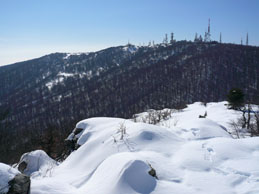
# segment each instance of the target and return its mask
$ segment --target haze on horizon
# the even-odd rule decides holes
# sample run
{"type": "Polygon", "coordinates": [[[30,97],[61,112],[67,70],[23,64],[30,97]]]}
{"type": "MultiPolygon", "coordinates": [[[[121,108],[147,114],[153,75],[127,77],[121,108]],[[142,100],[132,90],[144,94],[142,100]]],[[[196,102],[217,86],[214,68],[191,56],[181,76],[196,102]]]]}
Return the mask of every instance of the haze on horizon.
{"type": "Polygon", "coordinates": [[[259,46],[259,29],[258,22],[259,14],[258,10],[259,6],[259,1],[255,0],[220,0],[216,1],[208,0],[165,0],[161,1],[151,0],[127,0],[123,1],[115,0],[77,0],[73,1],[69,0],[25,0],[21,1],[17,0],[0,0],[0,65],[5,65],[38,57],[55,52],[86,52],[100,50],[108,47],[127,44],[128,41],[133,44],[148,44],[149,41],[162,42],[165,34],[174,32],[176,40],[193,40],[196,32],[203,36],[208,24],[208,18],[211,18],[211,29],[212,39],[218,41],[220,32],[222,33],[222,41],[228,43],[233,43],[240,44],[241,37],[245,43],[246,34],[249,33],[249,45],[259,46]]]}

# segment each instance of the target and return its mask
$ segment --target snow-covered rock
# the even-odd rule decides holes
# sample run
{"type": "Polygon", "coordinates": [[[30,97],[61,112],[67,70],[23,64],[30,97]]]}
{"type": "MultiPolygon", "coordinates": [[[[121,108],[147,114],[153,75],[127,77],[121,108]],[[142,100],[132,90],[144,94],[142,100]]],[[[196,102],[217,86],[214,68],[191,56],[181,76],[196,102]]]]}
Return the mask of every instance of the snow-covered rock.
{"type": "Polygon", "coordinates": [[[30,193],[30,177],[26,175],[22,174],[18,174],[8,183],[10,187],[8,193],[9,194],[26,194],[30,193]]]}
{"type": "Polygon", "coordinates": [[[17,166],[18,170],[22,169],[22,173],[35,178],[37,177],[41,177],[50,176],[54,167],[56,167],[58,163],[54,160],[49,157],[44,151],[40,150],[35,150],[37,151],[34,151],[23,154],[17,166]],[[22,168],[21,166],[22,164],[22,168]]]}
{"type": "Polygon", "coordinates": [[[10,181],[18,174],[19,174],[19,171],[14,168],[11,167],[11,166],[1,163],[0,164],[0,193],[7,193],[9,191],[9,187],[10,187],[8,183],[10,181]]]}

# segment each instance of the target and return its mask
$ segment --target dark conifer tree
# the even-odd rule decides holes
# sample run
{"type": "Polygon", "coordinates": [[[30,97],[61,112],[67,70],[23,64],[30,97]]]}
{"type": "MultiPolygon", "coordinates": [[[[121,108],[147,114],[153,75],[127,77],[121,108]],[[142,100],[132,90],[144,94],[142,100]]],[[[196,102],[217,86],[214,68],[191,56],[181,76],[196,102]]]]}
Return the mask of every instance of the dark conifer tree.
{"type": "Polygon", "coordinates": [[[244,94],[242,90],[238,88],[235,88],[231,89],[227,96],[227,97],[229,104],[229,105],[231,109],[239,110],[244,104],[244,94]]]}

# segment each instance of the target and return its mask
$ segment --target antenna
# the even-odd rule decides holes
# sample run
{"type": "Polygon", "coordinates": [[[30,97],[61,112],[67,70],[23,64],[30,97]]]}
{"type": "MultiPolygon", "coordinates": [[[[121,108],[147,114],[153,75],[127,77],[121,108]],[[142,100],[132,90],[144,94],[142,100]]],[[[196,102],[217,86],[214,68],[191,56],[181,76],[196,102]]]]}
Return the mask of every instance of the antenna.
{"type": "Polygon", "coordinates": [[[210,19],[209,17],[208,24],[208,34],[210,34],[210,19]]]}
{"type": "Polygon", "coordinates": [[[246,41],[246,42],[247,47],[249,43],[248,34],[247,32],[246,41]]]}
{"type": "Polygon", "coordinates": [[[204,41],[206,42],[210,42],[211,40],[210,27],[210,19],[209,17],[208,24],[208,31],[206,32],[205,33],[204,41]]]}
{"type": "Polygon", "coordinates": [[[222,43],[222,35],[220,31],[220,43],[222,43]]]}

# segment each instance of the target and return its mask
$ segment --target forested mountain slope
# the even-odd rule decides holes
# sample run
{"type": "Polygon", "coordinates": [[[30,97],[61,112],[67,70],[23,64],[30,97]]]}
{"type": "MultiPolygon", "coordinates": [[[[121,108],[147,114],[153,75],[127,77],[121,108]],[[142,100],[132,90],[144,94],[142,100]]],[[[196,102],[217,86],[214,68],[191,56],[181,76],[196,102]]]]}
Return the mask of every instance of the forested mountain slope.
{"type": "MultiPolygon", "coordinates": [[[[36,145],[29,139],[42,138],[44,129],[55,128],[58,132],[70,130],[75,123],[82,119],[95,116],[131,117],[135,113],[141,112],[150,108],[159,109],[167,107],[173,108],[197,101],[221,101],[226,99],[227,92],[234,87],[243,89],[246,95],[246,100],[255,103],[259,103],[259,88],[258,84],[259,74],[259,47],[245,46],[229,44],[220,44],[215,42],[207,43],[199,43],[181,41],[168,45],[158,45],[150,47],[138,47],[130,45],[109,48],[98,52],[73,54],[61,53],[51,54],[40,58],[11,65],[0,67],[0,106],[10,111],[8,118],[4,121],[9,123],[8,127],[13,134],[26,137],[19,149],[23,149],[21,154],[36,145]]],[[[19,143],[6,152],[17,150],[19,143]]],[[[18,141],[13,138],[9,141],[18,141]]]]}

